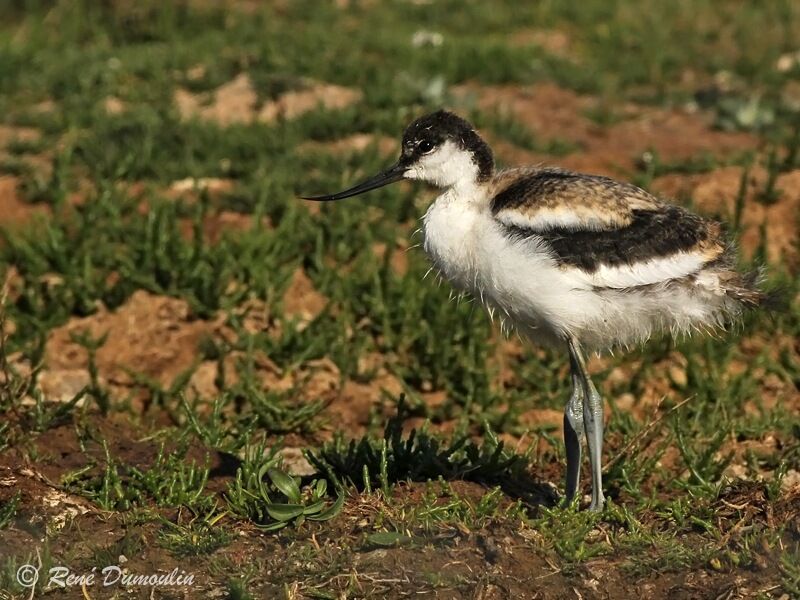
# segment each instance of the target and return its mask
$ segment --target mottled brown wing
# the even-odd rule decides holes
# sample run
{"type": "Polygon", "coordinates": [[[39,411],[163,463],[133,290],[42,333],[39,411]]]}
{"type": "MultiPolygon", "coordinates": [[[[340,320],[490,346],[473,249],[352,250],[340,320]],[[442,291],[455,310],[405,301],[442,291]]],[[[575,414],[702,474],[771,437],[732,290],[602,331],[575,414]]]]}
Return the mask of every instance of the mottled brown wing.
{"type": "Polygon", "coordinates": [[[557,169],[534,169],[505,172],[498,177],[496,191],[491,201],[492,214],[511,236],[522,238],[534,236],[546,242],[559,263],[579,267],[592,273],[603,265],[609,266],[630,265],[682,252],[701,253],[704,261],[712,261],[723,254],[726,244],[721,224],[700,217],[683,208],[662,202],[638,187],[599,176],[581,174],[557,169]]]}

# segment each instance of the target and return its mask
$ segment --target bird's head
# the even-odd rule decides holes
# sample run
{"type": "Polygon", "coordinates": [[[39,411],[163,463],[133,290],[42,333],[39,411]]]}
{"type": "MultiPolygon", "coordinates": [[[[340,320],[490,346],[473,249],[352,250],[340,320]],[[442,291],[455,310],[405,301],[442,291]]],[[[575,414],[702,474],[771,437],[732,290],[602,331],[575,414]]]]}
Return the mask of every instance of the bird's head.
{"type": "Polygon", "coordinates": [[[466,184],[478,184],[488,180],[493,175],[494,163],[491,149],[467,121],[450,112],[440,110],[414,120],[405,130],[402,141],[401,156],[395,164],[378,174],[353,187],[334,194],[304,197],[309,200],[330,201],[351,197],[403,179],[420,180],[441,188],[446,188],[466,184]]]}

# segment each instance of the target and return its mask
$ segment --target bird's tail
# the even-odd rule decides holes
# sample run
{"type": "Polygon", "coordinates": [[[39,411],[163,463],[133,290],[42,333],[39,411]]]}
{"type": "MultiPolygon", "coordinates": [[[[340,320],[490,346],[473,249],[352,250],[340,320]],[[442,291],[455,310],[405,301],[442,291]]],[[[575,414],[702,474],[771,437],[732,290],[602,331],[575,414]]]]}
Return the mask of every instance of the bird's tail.
{"type": "Polygon", "coordinates": [[[728,282],[726,294],[747,308],[757,308],[764,309],[770,312],[785,312],[789,306],[789,289],[780,286],[765,290],[765,269],[761,267],[742,274],[737,274],[736,278],[728,282]]]}

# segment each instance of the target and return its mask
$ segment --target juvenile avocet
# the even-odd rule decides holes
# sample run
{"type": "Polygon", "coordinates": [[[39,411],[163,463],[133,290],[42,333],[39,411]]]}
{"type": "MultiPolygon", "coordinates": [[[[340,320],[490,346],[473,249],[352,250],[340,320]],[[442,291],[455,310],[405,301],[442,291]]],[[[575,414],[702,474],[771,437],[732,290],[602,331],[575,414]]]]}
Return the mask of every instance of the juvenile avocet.
{"type": "Polygon", "coordinates": [[[496,171],[491,149],[467,121],[442,109],[413,121],[404,132],[400,159],[387,170],[343,192],[304,198],[326,202],[351,197],[405,178],[424,181],[444,190],[423,217],[424,248],[435,268],[457,289],[473,295],[491,312],[496,311],[526,337],[536,342],[566,347],[571,361],[572,391],[564,412],[564,436],[567,456],[566,499],[571,501],[578,489],[581,461],[581,438],[586,436],[592,476],[591,510],[600,510],[604,503],[602,483],[603,402],[587,373],[583,350],[601,350],[643,342],[656,332],[680,333],[717,328],[738,317],[745,308],[759,306],[765,299],[756,274],[736,271],[734,249],[721,224],[665,202],[635,186],[600,176],[535,166],[496,171]]]}

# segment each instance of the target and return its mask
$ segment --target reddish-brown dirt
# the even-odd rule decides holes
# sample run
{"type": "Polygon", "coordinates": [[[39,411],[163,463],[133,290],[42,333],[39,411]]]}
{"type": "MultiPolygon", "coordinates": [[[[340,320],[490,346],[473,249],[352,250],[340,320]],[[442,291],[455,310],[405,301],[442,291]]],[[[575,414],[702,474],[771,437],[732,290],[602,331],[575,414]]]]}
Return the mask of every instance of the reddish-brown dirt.
{"type": "Polygon", "coordinates": [[[289,317],[297,320],[297,326],[301,331],[306,325],[320,314],[327,304],[328,300],[314,288],[313,284],[302,269],[297,269],[293,274],[284,296],[282,306],[284,314],[289,317]]]}
{"type": "Polygon", "coordinates": [[[183,118],[197,118],[214,121],[224,126],[239,123],[272,122],[278,119],[293,119],[321,106],[328,110],[337,110],[345,108],[360,101],[362,95],[360,91],[326,83],[308,81],[303,89],[287,92],[274,99],[261,103],[248,75],[240,74],[232,80],[216,89],[209,95],[196,95],[182,89],[176,90],[174,99],[179,112],[183,118]]]}
{"type": "Polygon", "coordinates": [[[39,130],[32,128],[11,126],[0,123],[0,150],[5,148],[15,142],[34,142],[39,140],[41,136],[39,130]]]}
{"type": "Polygon", "coordinates": [[[107,96],[109,97],[105,98],[102,104],[104,110],[110,115],[118,115],[123,113],[127,110],[128,106],[124,101],[116,97],[112,96],[107,96]]]}
{"type": "MultiPolygon", "coordinates": [[[[127,398],[133,389],[142,392],[142,376],[167,389],[183,373],[195,368],[188,385],[189,393],[209,400],[221,391],[215,386],[219,368],[216,361],[202,361],[199,355],[199,344],[206,337],[235,342],[235,333],[225,325],[225,315],[221,313],[213,322],[193,318],[188,305],[184,300],[151,294],[141,290],[136,292],[118,309],[111,312],[100,305],[95,315],[73,319],[50,332],[47,342],[44,366],[39,375],[39,384],[47,399],[66,402],[89,383],[87,350],[72,338],[87,333],[94,339],[107,334],[106,342],[98,350],[95,358],[101,385],[107,385],[115,401],[127,398]]],[[[256,352],[254,369],[264,390],[294,391],[300,401],[343,401],[338,409],[329,411],[333,426],[366,421],[370,410],[365,392],[363,404],[346,402],[354,395],[352,386],[342,392],[339,370],[330,360],[311,360],[286,373],[261,352],[256,352]]],[[[326,307],[327,299],[315,290],[312,283],[302,270],[296,270],[291,279],[283,299],[283,314],[300,331],[326,307]]],[[[281,324],[270,317],[270,309],[263,302],[252,300],[236,311],[246,331],[279,335],[281,324]]],[[[224,362],[226,382],[231,385],[237,381],[237,364],[245,355],[240,352],[230,352],[224,362]]],[[[380,395],[376,392],[368,398],[372,403],[380,395]]]]}
{"type": "Polygon", "coordinates": [[[673,161],[695,157],[705,152],[721,157],[739,154],[758,145],[757,138],[748,134],[722,132],[711,129],[710,115],[676,110],[669,110],[628,104],[618,111],[622,120],[608,126],[596,124],[587,116],[587,112],[597,107],[598,99],[582,96],[548,82],[528,87],[504,86],[492,87],[469,85],[460,86],[454,90],[455,97],[466,103],[474,97],[479,108],[488,111],[506,112],[528,128],[537,138],[544,141],[556,139],[576,144],[581,150],[553,161],[552,157],[523,150],[508,144],[495,144],[499,157],[508,164],[545,162],[576,170],[618,177],[632,172],[644,152],[654,150],[662,161],[673,161]]]}
{"type": "Polygon", "coordinates": [[[141,290],[134,293],[127,302],[115,311],[108,311],[102,307],[93,316],[69,320],[67,324],[52,331],[48,338],[46,358],[48,368],[59,369],[84,367],[87,363],[87,351],[71,340],[71,336],[85,331],[95,338],[107,334],[107,341],[96,353],[97,366],[109,381],[124,385],[132,383],[128,370],[144,374],[167,386],[178,374],[189,367],[196,358],[197,345],[201,338],[211,332],[211,324],[191,318],[188,303],[176,298],[156,296],[141,290]]]}
{"type": "Polygon", "coordinates": [[[33,217],[37,215],[49,215],[49,209],[46,205],[34,204],[25,201],[21,196],[19,192],[19,186],[20,182],[17,177],[9,176],[2,176],[0,179],[0,215],[2,215],[2,220],[0,220],[0,226],[12,227],[21,225],[27,222],[33,217]]]}
{"type": "Polygon", "coordinates": [[[509,43],[513,46],[533,46],[540,47],[548,53],[561,58],[570,59],[574,58],[574,43],[569,34],[564,31],[552,29],[523,29],[515,32],[510,36],[509,43]]]}

